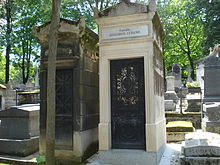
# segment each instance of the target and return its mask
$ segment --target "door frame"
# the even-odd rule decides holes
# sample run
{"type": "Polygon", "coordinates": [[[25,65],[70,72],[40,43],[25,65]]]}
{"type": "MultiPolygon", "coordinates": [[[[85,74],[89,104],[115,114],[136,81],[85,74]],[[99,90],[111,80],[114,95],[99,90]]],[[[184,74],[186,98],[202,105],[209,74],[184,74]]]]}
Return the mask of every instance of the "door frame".
{"type": "MultiPolygon", "coordinates": [[[[136,147],[131,145],[125,146],[122,145],[121,148],[116,147],[116,148],[113,145],[113,138],[112,127],[112,123],[111,126],[111,144],[112,148],[114,147],[114,149],[135,149],[145,150],[146,148],[146,132],[145,123],[146,119],[145,104],[145,78],[144,61],[144,57],[140,57],[136,58],[120,59],[109,60],[110,68],[110,101],[111,105],[110,110],[111,112],[113,111],[112,102],[112,83],[112,76],[116,76],[114,75],[112,75],[112,70],[111,66],[114,64],[111,64],[111,62],[116,61],[120,62],[121,60],[122,65],[126,65],[125,64],[124,62],[128,61],[128,62],[133,64],[134,66],[138,67],[139,63],[141,63],[142,64],[141,69],[139,66],[138,70],[142,70],[142,75],[139,76],[143,76],[142,81],[143,79],[143,90],[144,90],[142,94],[143,98],[143,107],[139,108],[139,106],[137,105],[140,110],[141,108],[141,113],[143,110],[143,129],[145,130],[140,130],[143,134],[141,135],[143,135],[141,139],[143,140],[141,146],[136,146],[136,147]],[[138,64],[134,64],[136,63],[131,60],[136,60],[138,64]]],[[[112,113],[109,114],[112,116],[110,116],[111,124],[113,119],[112,113]]],[[[141,104],[140,102],[139,105],[141,104]]]]}

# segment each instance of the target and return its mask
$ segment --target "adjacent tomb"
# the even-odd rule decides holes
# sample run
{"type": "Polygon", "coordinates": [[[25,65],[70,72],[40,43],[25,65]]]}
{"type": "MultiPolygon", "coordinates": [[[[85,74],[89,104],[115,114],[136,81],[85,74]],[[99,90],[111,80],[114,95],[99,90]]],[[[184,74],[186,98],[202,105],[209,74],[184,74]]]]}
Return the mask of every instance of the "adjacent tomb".
{"type": "Polygon", "coordinates": [[[202,120],[202,127],[203,131],[206,131],[220,134],[220,102],[216,102],[214,103],[209,103],[203,104],[204,116],[204,118],[202,120]]]}
{"type": "Polygon", "coordinates": [[[184,141],[185,139],[185,135],[189,133],[190,132],[194,132],[195,130],[195,129],[192,124],[192,122],[186,121],[171,121],[173,122],[168,122],[167,126],[166,124],[167,137],[167,141],[170,142],[175,142],[184,141]]]}
{"type": "Polygon", "coordinates": [[[18,106],[14,106],[9,109],[0,111],[0,153],[3,154],[21,156],[26,156],[33,153],[38,151],[39,143],[39,111],[40,107],[39,104],[25,104],[27,105],[18,106]]]}
{"type": "MultiPolygon", "coordinates": [[[[57,158],[65,159],[69,158],[73,160],[80,161],[84,159],[97,150],[94,146],[97,144],[98,138],[98,134],[97,129],[99,117],[98,101],[99,97],[98,91],[99,85],[98,70],[98,56],[97,49],[98,35],[85,26],[85,22],[83,18],[78,21],[72,21],[64,19],[60,19],[60,23],[58,31],[58,44],[56,66],[56,134],[56,154],[57,158]]],[[[34,35],[37,36],[41,44],[41,58],[40,81],[40,98],[41,102],[40,117],[40,154],[45,152],[46,117],[47,113],[47,81],[48,47],[48,37],[50,25],[50,21],[42,26],[32,28],[34,35]]]]}
{"type": "Polygon", "coordinates": [[[149,5],[132,3],[128,0],[124,0],[111,7],[99,12],[94,13],[96,21],[99,26],[100,74],[100,112],[99,135],[99,162],[105,164],[117,164],[123,165],[134,164],[141,165],[145,164],[154,165],[158,164],[163,153],[166,141],[164,101],[164,75],[162,51],[162,44],[164,37],[164,32],[158,15],[156,11],[156,5],[155,1],[150,1],[149,5]]]}
{"type": "Polygon", "coordinates": [[[186,135],[186,140],[182,145],[182,155],[180,158],[180,164],[183,165],[219,165],[220,163],[220,157],[219,159],[220,153],[220,135],[218,134],[207,132],[194,132],[196,133],[191,133],[186,135]]]}
{"type": "Polygon", "coordinates": [[[220,102],[220,90],[219,86],[220,76],[220,46],[218,43],[210,52],[209,56],[206,57],[197,61],[197,73],[198,73],[197,77],[197,81],[199,81],[201,86],[202,92],[204,88],[204,102],[220,102]]]}

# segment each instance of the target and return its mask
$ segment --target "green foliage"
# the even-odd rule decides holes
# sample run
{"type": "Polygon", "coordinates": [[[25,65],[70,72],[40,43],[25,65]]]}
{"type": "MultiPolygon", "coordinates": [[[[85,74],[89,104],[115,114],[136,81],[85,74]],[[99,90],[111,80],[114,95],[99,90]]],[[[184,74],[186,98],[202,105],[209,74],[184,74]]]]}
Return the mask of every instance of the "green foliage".
{"type": "Polygon", "coordinates": [[[192,83],[188,82],[186,83],[186,87],[200,87],[200,86],[199,82],[195,81],[191,82],[192,83]]]}
{"type": "Polygon", "coordinates": [[[37,163],[45,163],[46,161],[46,160],[45,156],[41,155],[37,156],[36,159],[37,163]]]}
{"type": "MultiPolygon", "coordinates": [[[[34,74],[33,65],[35,61],[39,59],[40,48],[37,40],[32,34],[32,27],[35,25],[40,25],[50,20],[50,16],[51,4],[50,0],[21,0],[17,1],[12,1],[13,9],[11,13],[12,17],[12,34],[10,37],[11,48],[10,59],[10,78],[16,81],[25,83],[31,77],[33,78],[34,74]]],[[[5,75],[4,71],[5,59],[4,60],[5,52],[5,45],[7,37],[5,20],[6,18],[6,11],[4,8],[0,8],[0,14],[3,19],[0,19],[2,26],[0,26],[0,61],[1,65],[0,78],[0,82],[3,82],[4,76],[5,75]]]]}
{"type": "Polygon", "coordinates": [[[97,29],[97,26],[93,18],[93,11],[94,7],[99,8],[97,9],[102,10],[110,6],[115,4],[119,0],[74,0],[76,1],[70,0],[63,0],[62,3],[61,17],[68,19],[77,20],[81,17],[85,17],[86,22],[88,27],[89,27],[92,29],[97,29]]]}
{"type": "Polygon", "coordinates": [[[220,42],[220,4],[220,0],[196,0],[196,6],[198,11],[200,11],[200,13],[202,16],[203,23],[205,27],[205,31],[204,35],[205,39],[203,43],[203,50],[204,54],[208,55],[209,53],[209,49],[210,47],[213,48],[215,44],[219,44],[220,42]]]}
{"type": "MultiPolygon", "coordinates": [[[[179,63],[183,67],[190,65],[193,70],[195,66],[194,62],[199,59],[203,57],[202,51],[202,47],[203,35],[204,31],[201,14],[196,11],[195,5],[195,0],[158,0],[158,11],[166,33],[166,37],[164,45],[164,50],[165,66],[167,67],[175,63],[179,63]]],[[[192,78],[195,76],[193,72],[192,78]]]]}

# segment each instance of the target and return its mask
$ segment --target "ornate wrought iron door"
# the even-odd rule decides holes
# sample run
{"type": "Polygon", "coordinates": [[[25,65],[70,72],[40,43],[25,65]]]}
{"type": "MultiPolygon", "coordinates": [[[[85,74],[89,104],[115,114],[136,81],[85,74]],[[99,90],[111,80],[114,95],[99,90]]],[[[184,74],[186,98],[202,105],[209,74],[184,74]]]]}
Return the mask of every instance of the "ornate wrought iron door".
{"type": "Polygon", "coordinates": [[[73,74],[72,70],[57,70],[56,77],[56,147],[60,149],[72,149],[73,143],[73,74]]]}
{"type": "Polygon", "coordinates": [[[110,61],[111,79],[111,120],[112,142],[112,147],[119,149],[145,149],[145,103],[144,98],[145,100],[144,91],[144,62],[142,57],[137,59],[115,60],[110,61]]]}

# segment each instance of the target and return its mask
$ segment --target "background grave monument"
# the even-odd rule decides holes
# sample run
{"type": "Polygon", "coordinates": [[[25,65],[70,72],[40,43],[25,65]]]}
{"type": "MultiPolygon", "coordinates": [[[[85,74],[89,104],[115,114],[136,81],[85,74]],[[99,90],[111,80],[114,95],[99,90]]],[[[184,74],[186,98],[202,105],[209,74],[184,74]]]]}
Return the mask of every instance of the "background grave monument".
{"type": "Polygon", "coordinates": [[[39,104],[25,104],[27,105],[17,106],[13,106],[9,109],[0,111],[0,154],[3,154],[19,156],[26,156],[38,151],[39,145],[39,111],[40,107],[39,104]]]}
{"type": "Polygon", "coordinates": [[[167,89],[165,93],[165,110],[168,111],[176,111],[176,104],[177,104],[179,99],[176,93],[174,88],[175,78],[174,76],[167,76],[166,79],[167,85],[167,89]]]}
{"type": "Polygon", "coordinates": [[[168,76],[174,76],[175,78],[174,83],[174,87],[176,88],[178,88],[182,87],[182,67],[178,64],[173,64],[173,65],[168,67],[168,76]]]}
{"type": "MultiPolygon", "coordinates": [[[[211,55],[207,57],[204,61],[204,97],[204,102],[220,102],[220,89],[219,85],[220,79],[220,57],[218,56],[217,55],[219,54],[216,54],[216,56],[211,54],[211,55]]],[[[220,47],[219,45],[217,50],[216,48],[216,53],[217,51],[220,55],[219,50],[220,52],[220,47]]]]}
{"type": "Polygon", "coordinates": [[[197,80],[200,84],[201,89],[203,94],[203,101],[206,102],[220,102],[220,89],[219,85],[220,77],[220,46],[218,43],[214,48],[210,50],[210,54],[208,56],[197,61],[197,71],[196,69],[197,75],[197,80]]]}
{"type": "MultiPolygon", "coordinates": [[[[81,161],[97,151],[98,131],[97,133],[98,120],[99,116],[98,103],[99,98],[98,95],[99,82],[98,73],[98,56],[97,49],[98,35],[85,26],[85,20],[81,19],[78,21],[73,21],[64,19],[60,19],[60,23],[58,37],[59,38],[58,43],[56,67],[57,67],[56,74],[56,128],[55,133],[56,157],[59,159],[63,159],[73,161],[81,161]]],[[[46,100],[47,92],[47,81],[48,37],[50,22],[49,22],[41,26],[32,28],[34,35],[37,36],[41,44],[41,58],[40,81],[40,96],[41,100],[40,119],[40,152],[42,155],[45,151],[45,144],[47,104],[46,100]]]]}
{"type": "Polygon", "coordinates": [[[100,74],[100,112],[99,135],[99,153],[100,163],[107,164],[127,165],[130,164],[142,165],[148,163],[148,165],[154,165],[158,164],[163,153],[166,141],[165,119],[164,108],[164,81],[162,49],[162,44],[164,37],[164,32],[158,15],[155,10],[156,5],[155,1],[151,1],[148,6],[131,2],[124,0],[117,4],[100,12],[95,13],[96,22],[99,26],[100,74]]]}

